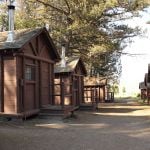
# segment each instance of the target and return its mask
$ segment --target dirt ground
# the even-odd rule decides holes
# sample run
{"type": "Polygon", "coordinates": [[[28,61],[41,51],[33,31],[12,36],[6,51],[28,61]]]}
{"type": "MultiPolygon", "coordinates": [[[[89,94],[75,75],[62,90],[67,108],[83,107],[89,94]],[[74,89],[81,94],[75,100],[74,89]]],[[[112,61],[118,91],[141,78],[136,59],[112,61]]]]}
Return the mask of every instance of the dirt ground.
{"type": "Polygon", "coordinates": [[[48,116],[46,117],[38,117],[27,120],[23,122],[19,121],[8,121],[0,119],[0,150],[150,150],[150,106],[140,105],[136,103],[129,100],[125,100],[121,103],[103,104],[99,104],[100,110],[96,112],[86,112],[84,111],[76,112],[77,117],[63,120],[61,117],[48,116]]]}

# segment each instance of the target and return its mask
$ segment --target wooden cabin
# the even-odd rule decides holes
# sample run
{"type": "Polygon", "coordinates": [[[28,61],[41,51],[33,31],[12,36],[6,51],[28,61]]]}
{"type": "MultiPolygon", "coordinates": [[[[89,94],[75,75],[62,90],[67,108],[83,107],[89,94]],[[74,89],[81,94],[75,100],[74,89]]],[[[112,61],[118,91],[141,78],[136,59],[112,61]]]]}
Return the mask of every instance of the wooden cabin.
{"type": "Polygon", "coordinates": [[[49,34],[45,28],[39,28],[34,30],[28,29],[30,30],[25,30],[15,31],[15,38],[13,42],[5,42],[7,38],[7,32],[0,32],[0,115],[11,116],[26,117],[31,115],[36,114],[40,111],[40,109],[46,105],[54,103],[52,98],[54,87],[49,85],[53,85],[54,77],[54,65],[57,60],[58,62],[60,58],[58,54],[51,38],[49,34]]]}
{"type": "Polygon", "coordinates": [[[144,79],[144,83],[146,87],[147,97],[147,103],[150,104],[150,70],[149,72],[150,69],[149,68],[150,66],[148,66],[148,73],[146,73],[144,79]]]}
{"type": "MultiPolygon", "coordinates": [[[[86,90],[95,90],[95,94],[94,95],[96,94],[96,100],[98,103],[103,102],[105,102],[107,95],[107,79],[102,77],[96,78],[98,77],[86,77],[84,81],[85,83],[85,84],[84,88],[86,92],[86,90]]],[[[86,103],[91,102],[91,98],[90,97],[87,99],[86,95],[88,95],[85,91],[85,94],[84,102],[86,103]]]]}
{"type": "Polygon", "coordinates": [[[80,107],[82,111],[83,110],[94,110],[98,109],[98,103],[103,102],[105,102],[107,93],[107,80],[105,78],[87,77],[84,80],[85,85],[84,86],[84,98],[80,107]]]}
{"type": "Polygon", "coordinates": [[[139,84],[139,88],[141,92],[141,98],[143,101],[144,103],[147,98],[147,88],[144,82],[140,82],[139,84]]]}
{"type": "Polygon", "coordinates": [[[61,62],[56,64],[54,71],[55,73],[54,93],[54,101],[53,106],[57,106],[56,109],[60,108],[61,110],[63,109],[70,108],[73,110],[79,107],[82,101],[83,101],[84,85],[84,76],[87,74],[86,69],[83,62],[81,58],[77,57],[72,57],[70,58],[66,58],[66,65],[65,67],[61,67],[61,62]]]}

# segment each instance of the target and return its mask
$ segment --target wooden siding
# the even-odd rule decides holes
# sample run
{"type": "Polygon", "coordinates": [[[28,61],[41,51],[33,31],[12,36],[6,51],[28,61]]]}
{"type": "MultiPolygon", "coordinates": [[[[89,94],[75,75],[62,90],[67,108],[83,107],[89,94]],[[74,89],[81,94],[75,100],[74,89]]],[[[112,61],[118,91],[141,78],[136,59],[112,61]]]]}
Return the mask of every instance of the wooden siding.
{"type": "Polygon", "coordinates": [[[49,64],[47,63],[42,62],[41,71],[42,76],[41,77],[41,82],[42,80],[41,87],[41,100],[42,106],[45,105],[51,104],[50,103],[50,92],[49,94],[50,90],[49,92],[50,88],[50,81],[49,77],[50,79],[49,68],[49,64]]]}
{"type": "Polygon", "coordinates": [[[38,108],[43,106],[46,105],[53,103],[52,100],[53,95],[52,92],[54,91],[53,84],[54,75],[53,71],[54,71],[53,67],[54,63],[50,54],[49,49],[46,42],[43,40],[43,36],[41,35],[33,39],[27,44],[23,47],[23,50],[25,54],[25,56],[22,56],[26,58],[26,62],[28,62],[28,64],[33,64],[33,60],[36,67],[35,84],[33,82],[31,83],[35,85],[31,87],[35,90],[34,91],[35,95],[33,95],[34,101],[34,108],[38,108]]]}
{"type": "MultiPolygon", "coordinates": [[[[31,115],[38,112],[43,105],[48,105],[53,103],[54,81],[54,63],[60,59],[57,52],[55,47],[46,29],[44,29],[36,33],[36,32],[31,32],[20,35],[19,39],[16,39],[13,44],[14,48],[10,44],[8,45],[10,49],[2,49],[0,59],[0,109],[1,115],[7,114],[20,115],[26,117],[23,115],[31,115]]],[[[4,42],[4,46],[5,45],[9,44],[4,42]]]]}
{"type": "Polygon", "coordinates": [[[61,104],[68,105],[72,105],[72,80],[70,76],[66,75],[57,75],[59,76],[55,77],[54,88],[54,97],[55,103],[53,104],[58,105],[63,105],[61,104]]]}
{"type": "Polygon", "coordinates": [[[16,99],[17,93],[16,95],[17,90],[15,89],[17,89],[16,78],[16,59],[15,59],[11,57],[12,58],[8,58],[4,59],[4,112],[7,113],[15,113],[17,112],[16,99]]]}
{"type": "Polygon", "coordinates": [[[50,59],[48,48],[46,46],[44,47],[43,48],[40,53],[40,57],[47,59],[50,59]]]}
{"type": "Polygon", "coordinates": [[[33,83],[28,82],[30,83],[26,83],[26,88],[25,92],[26,96],[24,102],[24,109],[25,111],[29,110],[33,110],[34,108],[35,94],[35,84],[33,83]]]}
{"type": "Polygon", "coordinates": [[[83,97],[83,92],[84,94],[83,87],[84,85],[83,80],[83,76],[78,75],[80,76],[69,74],[68,75],[62,74],[58,74],[57,76],[56,74],[54,88],[55,89],[54,92],[54,97],[55,103],[53,104],[58,105],[62,105],[60,104],[68,105],[79,106],[82,101],[83,97]]]}
{"type": "Polygon", "coordinates": [[[106,94],[105,95],[106,91],[106,87],[103,85],[85,85],[84,88],[84,92],[85,90],[84,95],[84,99],[83,103],[90,103],[94,101],[96,102],[97,103],[101,102],[105,102],[105,98],[106,94]],[[94,96],[94,100],[93,99],[94,96]]]}
{"type": "Polygon", "coordinates": [[[0,112],[3,112],[3,93],[2,95],[3,91],[2,93],[3,85],[3,71],[2,67],[3,69],[3,64],[2,57],[0,57],[0,112]]]}
{"type": "Polygon", "coordinates": [[[39,38],[35,38],[37,39],[31,41],[23,47],[24,55],[17,55],[18,65],[17,63],[18,69],[17,67],[18,87],[18,103],[19,107],[18,108],[18,112],[34,110],[34,109],[38,109],[44,106],[52,103],[53,96],[52,92],[54,91],[53,85],[54,73],[54,66],[53,62],[50,57],[48,50],[48,48],[40,41],[39,40],[39,38]],[[25,79],[25,70],[26,66],[31,66],[35,67],[35,80],[33,81],[29,81],[25,79]],[[21,82],[23,82],[23,85],[21,85],[21,82]],[[39,42],[38,44],[37,45],[38,40],[39,42]],[[48,60],[50,61],[45,61],[48,60]]]}
{"type": "Polygon", "coordinates": [[[16,57],[17,63],[16,71],[17,73],[17,113],[21,113],[24,109],[24,95],[23,97],[24,93],[24,66],[25,68],[24,63],[24,58],[22,57],[16,57]]]}

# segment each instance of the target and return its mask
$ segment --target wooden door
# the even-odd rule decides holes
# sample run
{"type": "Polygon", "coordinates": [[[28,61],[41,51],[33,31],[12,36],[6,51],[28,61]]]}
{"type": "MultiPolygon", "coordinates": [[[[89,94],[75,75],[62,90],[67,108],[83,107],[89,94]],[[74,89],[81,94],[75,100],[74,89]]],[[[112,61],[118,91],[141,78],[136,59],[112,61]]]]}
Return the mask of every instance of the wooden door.
{"type": "Polygon", "coordinates": [[[38,67],[34,64],[25,64],[25,74],[24,85],[25,83],[24,88],[24,110],[27,111],[31,110],[36,109],[36,83],[37,85],[36,78],[36,67],[38,67]]]}
{"type": "Polygon", "coordinates": [[[84,85],[83,76],[79,76],[78,79],[79,77],[78,83],[79,81],[79,87],[78,85],[79,93],[79,106],[84,100],[84,85]]]}
{"type": "Polygon", "coordinates": [[[40,71],[41,71],[40,75],[41,75],[40,79],[41,93],[41,100],[40,98],[41,107],[45,106],[49,104],[50,104],[50,68],[49,63],[43,62],[41,62],[41,66],[40,69],[41,67],[40,71]]]}
{"type": "Polygon", "coordinates": [[[73,79],[73,105],[78,106],[79,104],[79,80],[78,76],[74,76],[73,79]]]}

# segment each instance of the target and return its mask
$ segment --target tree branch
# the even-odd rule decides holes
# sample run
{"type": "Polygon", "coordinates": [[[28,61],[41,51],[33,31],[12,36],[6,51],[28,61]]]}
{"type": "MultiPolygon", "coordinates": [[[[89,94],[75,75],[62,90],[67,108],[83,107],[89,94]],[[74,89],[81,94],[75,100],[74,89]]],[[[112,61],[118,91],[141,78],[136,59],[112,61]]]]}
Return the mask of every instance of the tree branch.
{"type": "MultiPolygon", "coordinates": [[[[70,14],[62,9],[56,7],[50,4],[44,2],[40,0],[38,0],[36,1],[46,6],[48,6],[60,13],[65,14],[67,16],[70,14]]],[[[32,2],[31,0],[30,2],[32,2]]]]}
{"type": "Polygon", "coordinates": [[[70,8],[69,4],[67,0],[64,0],[68,8],[68,14],[70,14],[70,8]]]}

